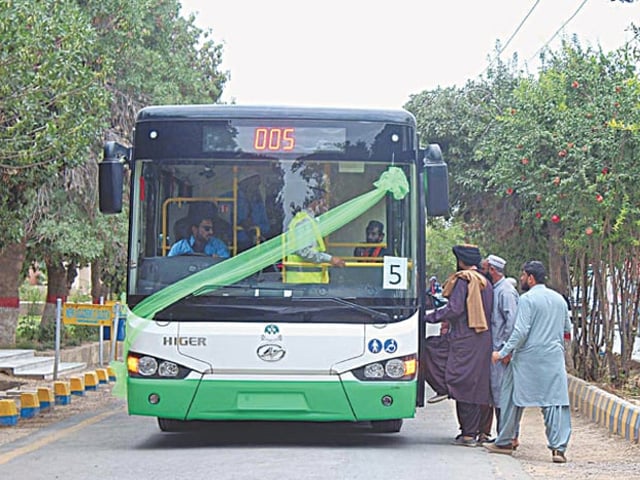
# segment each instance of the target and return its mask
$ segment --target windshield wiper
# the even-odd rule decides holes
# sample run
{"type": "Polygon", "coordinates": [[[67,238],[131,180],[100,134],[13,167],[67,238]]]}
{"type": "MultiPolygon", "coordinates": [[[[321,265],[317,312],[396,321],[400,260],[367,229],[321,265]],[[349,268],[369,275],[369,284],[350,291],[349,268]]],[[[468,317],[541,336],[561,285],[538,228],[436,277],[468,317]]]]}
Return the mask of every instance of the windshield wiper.
{"type": "Polygon", "coordinates": [[[311,298],[305,297],[294,297],[290,300],[297,302],[315,302],[328,300],[366,314],[376,320],[380,320],[384,322],[389,322],[390,318],[388,314],[379,311],[344,299],[337,297],[323,297],[319,298],[315,297],[311,298]]]}

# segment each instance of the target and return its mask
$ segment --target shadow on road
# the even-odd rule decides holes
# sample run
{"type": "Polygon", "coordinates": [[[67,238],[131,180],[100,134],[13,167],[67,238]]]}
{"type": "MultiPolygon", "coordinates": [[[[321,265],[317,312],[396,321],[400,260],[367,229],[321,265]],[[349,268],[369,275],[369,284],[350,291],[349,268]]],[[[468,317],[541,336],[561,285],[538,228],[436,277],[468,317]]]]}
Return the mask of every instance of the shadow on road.
{"type": "Polygon", "coordinates": [[[223,447],[271,446],[295,446],[306,447],[311,446],[334,447],[386,447],[390,445],[400,445],[408,440],[400,434],[387,434],[373,433],[368,424],[361,424],[286,422],[239,422],[190,422],[184,431],[173,433],[158,432],[136,447],[140,449],[166,449],[208,447],[216,446],[223,447]]]}

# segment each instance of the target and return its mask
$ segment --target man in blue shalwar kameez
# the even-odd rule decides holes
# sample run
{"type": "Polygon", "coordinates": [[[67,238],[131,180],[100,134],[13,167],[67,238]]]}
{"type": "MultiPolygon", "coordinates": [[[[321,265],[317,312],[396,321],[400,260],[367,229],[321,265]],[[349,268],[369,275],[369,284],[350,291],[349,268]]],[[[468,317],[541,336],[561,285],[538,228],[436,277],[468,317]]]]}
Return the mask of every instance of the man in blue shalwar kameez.
{"type": "Polygon", "coordinates": [[[546,287],[544,283],[546,272],[543,264],[538,261],[530,261],[524,264],[520,280],[521,289],[526,292],[520,298],[514,330],[506,344],[498,351],[492,352],[492,361],[496,363],[513,354],[503,381],[501,393],[501,413],[500,430],[494,444],[484,445],[490,452],[512,454],[512,442],[525,407],[541,407],[545,425],[548,447],[552,453],[552,462],[566,463],[565,453],[571,434],[571,425],[567,377],[564,353],[564,335],[571,331],[567,302],[560,294],[546,287]]]}

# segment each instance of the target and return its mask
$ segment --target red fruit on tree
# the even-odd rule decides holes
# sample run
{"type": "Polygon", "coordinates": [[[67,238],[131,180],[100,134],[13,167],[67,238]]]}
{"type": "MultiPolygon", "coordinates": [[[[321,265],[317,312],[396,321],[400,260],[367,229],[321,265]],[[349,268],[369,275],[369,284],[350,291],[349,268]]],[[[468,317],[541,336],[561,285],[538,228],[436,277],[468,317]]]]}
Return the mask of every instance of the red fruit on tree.
{"type": "Polygon", "coordinates": [[[529,163],[529,159],[525,157],[521,159],[521,163],[524,165],[527,165],[529,163]]]}
{"type": "Polygon", "coordinates": [[[560,184],[561,180],[559,176],[556,176],[553,181],[554,185],[558,186],[560,184]]]}
{"type": "Polygon", "coordinates": [[[541,195],[537,195],[535,199],[537,201],[535,202],[540,202],[542,200],[542,196],[541,195]]]}
{"type": "Polygon", "coordinates": [[[539,219],[543,216],[542,215],[540,212],[536,212],[535,215],[536,218],[539,219]]]}
{"type": "Polygon", "coordinates": [[[596,201],[600,203],[601,202],[603,201],[603,196],[601,194],[597,194],[596,197],[596,201]]]}
{"type": "Polygon", "coordinates": [[[579,82],[574,80],[571,85],[573,89],[574,88],[579,88],[580,85],[579,82]]]}
{"type": "Polygon", "coordinates": [[[511,188],[507,188],[506,193],[508,195],[512,195],[514,190],[511,188]]]}
{"type": "Polygon", "coordinates": [[[593,230],[592,227],[587,227],[585,230],[585,234],[587,235],[591,235],[593,234],[593,230]]]}
{"type": "Polygon", "coordinates": [[[559,151],[558,154],[559,157],[566,157],[567,153],[568,152],[564,149],[563,149],[559,151]]]}
{"type": "Polygon", "coordinates": [[[559,223],[560,221],[560,216],[556,214],[554,214],[553,216],[552,214],[551,221],[554,223],[559,223]]]}
{"type": "Polygon", "coordinates": [[[570,142],[567,144],[567,148],[572,148],[576,145],[572,142],[570,142]]]}
{"type": "Polygon", "coordinates": [[[604,167],[601,171],[601,172],[603,175],[607,175],[609,173],[609,169],[608,167],[604,167]]]}

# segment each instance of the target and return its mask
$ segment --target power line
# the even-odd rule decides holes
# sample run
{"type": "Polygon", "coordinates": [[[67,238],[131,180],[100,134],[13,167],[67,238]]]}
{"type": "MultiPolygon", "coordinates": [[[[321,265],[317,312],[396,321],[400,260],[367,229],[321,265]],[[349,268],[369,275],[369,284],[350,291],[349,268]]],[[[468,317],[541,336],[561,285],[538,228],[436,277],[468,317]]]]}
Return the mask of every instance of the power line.
{"type": "Polygon", "coordinates": [[[515,30],[511,35],[505,44],[496,55],[493,60],[489,63],[483,72],[483,74],[489,69],[506,49],[532,13],[540,2],[540,0],[536,0],[534,4],[526,15],[522,20],[515,30]]]}
{"type": "Polygon", "coordinates": [[[530,61],[539,55],[556,37],[565,27],[581,10],[587,2],[589,0],[583,0],[582,2],[576,10],[560,27],[553,35],[535,54],[530,57],[528,61],[530,61]]]}

